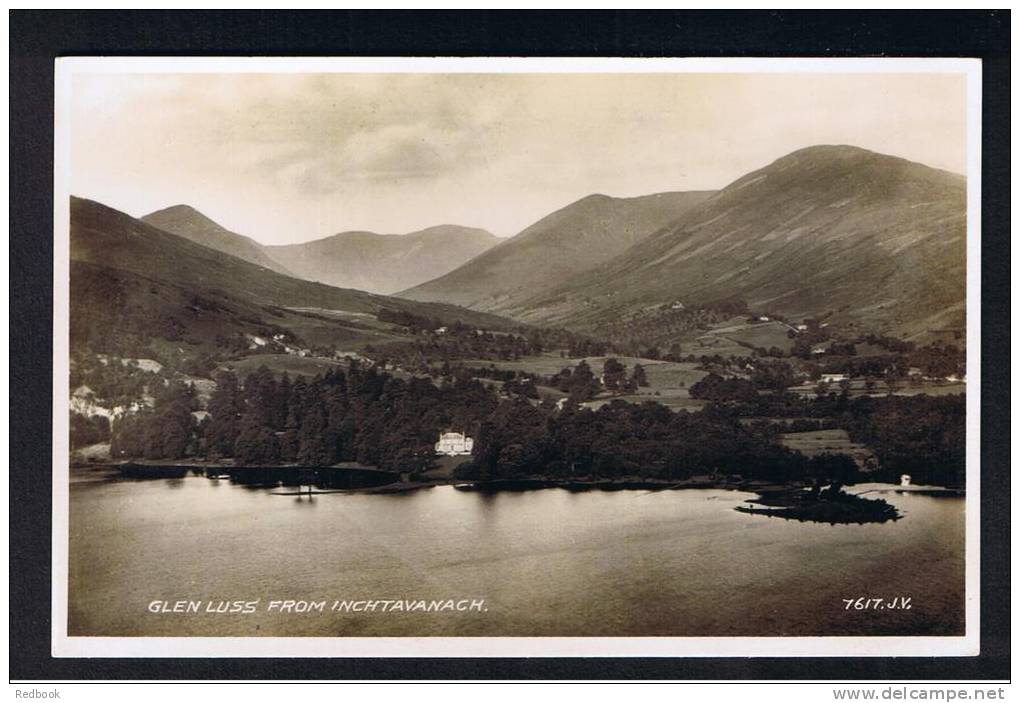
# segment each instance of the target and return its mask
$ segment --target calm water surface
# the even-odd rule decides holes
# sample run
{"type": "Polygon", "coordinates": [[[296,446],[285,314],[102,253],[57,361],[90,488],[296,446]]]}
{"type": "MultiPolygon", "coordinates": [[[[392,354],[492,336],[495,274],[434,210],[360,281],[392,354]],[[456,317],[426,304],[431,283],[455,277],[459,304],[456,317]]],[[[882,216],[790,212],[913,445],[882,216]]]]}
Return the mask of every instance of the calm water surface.
{"type": "Polygon", "coordinates": [[[900,510],[904,519],[883,524],[830,526],[743,514],[732,509],[754,495],[722,490],[629,491],[572,493],[559,489],[489,495],[440,487],[399,495],[331,494],[298,498],[199,477],[170,480],[73,482],[71,486],[69,622],[70,635],[343,636],[627,636],[846,635],[963,634],[964,499],[889,492],[882,495],[900,510]],[[484,599],[486,612],[339,613],[327,611],[335,599],[484,599]],[[256,614],[153,614],[146,608],[153,600],[244,601],[260,599],[256,614]],[[841,598],[912,598],[911,610],[847,611],[841,598]],[[328,601],[326,613],[283,614],[266,612],[268,600],[328,601]]]}

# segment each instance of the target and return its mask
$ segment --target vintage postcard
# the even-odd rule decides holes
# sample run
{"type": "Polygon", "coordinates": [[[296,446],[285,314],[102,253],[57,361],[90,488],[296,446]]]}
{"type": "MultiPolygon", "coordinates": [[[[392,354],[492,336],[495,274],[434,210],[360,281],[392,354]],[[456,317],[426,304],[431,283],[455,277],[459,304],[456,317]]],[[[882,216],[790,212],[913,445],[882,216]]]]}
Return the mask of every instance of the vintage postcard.
{"type": "Polygon", "coordinates": [[[66,657],[881,656],[962,656],[978,654],[981,62],[967,59],[504,59],[72,58],[57,60],[56,107],[53,654],[66,657]]]}

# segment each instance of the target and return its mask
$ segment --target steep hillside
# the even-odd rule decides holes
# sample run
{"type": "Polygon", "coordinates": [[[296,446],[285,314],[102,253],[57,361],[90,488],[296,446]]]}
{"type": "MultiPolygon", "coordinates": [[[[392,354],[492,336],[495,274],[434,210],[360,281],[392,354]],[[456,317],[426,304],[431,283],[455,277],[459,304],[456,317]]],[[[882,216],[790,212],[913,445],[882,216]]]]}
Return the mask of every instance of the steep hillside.
{"type": "Polygon", "coordinates": [[[741,178],[686,213],[680,220],[648,237],[605,265],[562,282],[552,291],[536,295],[508,311],[525,321],[562,324],[589,331],[641,309],[671,301],[694,305],[734,298],[744,299],[752,309],[800,318],[831,313],[833,319],[912,335],[963,325],[965,292],[966,192],[964,177],[904,160],[848,146],[820,146],[799,150],[741,178]]]}
{"type": "Polygon", "coordinates": [[[709,192],[665,193],[633,198],[614,198],[603,195],[589,196],[545,217],[521,232],[446,275],[400,293],[401,298],[447,302],[486,311],[511,313],[519,308],[520,302],[538,292],[550,290],[570,276],[589,270],[607,261],[684,214],[687,210],[709,196],[709,192]]]}
{"type": "Polygon", "coordinates": [[[140,219],[158,228],[218,251],[226,253],[259,266],[287,275],[294,275],[269,255],[260,244],[247,237],[228,230],[188,205],[177,205],[148,214],[140,219]]]}
{"type": "Polygon", "coordinates": [[[485,230],[449,225],[441,225],[405,235],[383,235],[370,232],[346,232],[315,241],[291,245],[265,247],[268,254],[302,278],[332,285],[380,293],[393,293],[445,274],[497,244],[499,239],[485,230]]]}
{"type": "Polygon", "coordinates": [[[458,321],[491,329],[505,329],[510,323],[498,317],[441,304],[425,304],[352,290],[345,290],[282,275],[167,232],[95,202],[72,197],[70,239],[72,265],[71,296],[77,334],[101,342],[105,331],[137,343],[150,337],[213,348],[229,335],[290,332],[308,344],[361,344],[393,340],[401,328],[376,319],[382,310],[451,322],[458,321]]]}

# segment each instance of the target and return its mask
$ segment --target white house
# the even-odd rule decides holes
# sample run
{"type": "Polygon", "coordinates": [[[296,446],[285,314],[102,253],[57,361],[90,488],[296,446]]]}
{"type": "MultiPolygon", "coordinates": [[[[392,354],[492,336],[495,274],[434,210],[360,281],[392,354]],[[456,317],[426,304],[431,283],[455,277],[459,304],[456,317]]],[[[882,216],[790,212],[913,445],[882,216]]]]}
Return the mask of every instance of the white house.
{"type": "Polygon", "coordinates": [[[823,373],[820,378],[821,382],[828,383],[838,383],[844,381],[848,381],[849,379],[848,375],[840,373],[823,373]]]}
{"type": "Polygon", "coordinates": [[[454,432],[445,432],[440,434],[439,440],[435,445],[435,450],[437,454],[450,456],[469,455],[472,453],[473,445],[473,439],[462,433],[454,432]]]}

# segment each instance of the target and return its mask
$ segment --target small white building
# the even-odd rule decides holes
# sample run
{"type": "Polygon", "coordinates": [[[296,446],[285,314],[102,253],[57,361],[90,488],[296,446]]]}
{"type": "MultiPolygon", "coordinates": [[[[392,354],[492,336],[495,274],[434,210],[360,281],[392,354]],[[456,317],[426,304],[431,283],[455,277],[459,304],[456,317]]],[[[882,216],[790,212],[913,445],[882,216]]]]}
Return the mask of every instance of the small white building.
{"type": "Polygon", "coordinates": [[[820,381],[824,383],[838,383],[849,380],[848,374],[836,373],[823,373],[820,378],[820,381]]]}
{"type": "Polygon", "coordinates": [[[900,486],[907,487],[911,485],[911,476],[906,474],[902,474],[900,478],[900,486]]]}
{"type": "Polygon", "coordinates": [[[445,432],[440,434],[439,440],[435,445],[435,450],[437,454],[450,456],[471,455],[473,448],[473,439],[462,433],[454,432],[445,432]]]}

